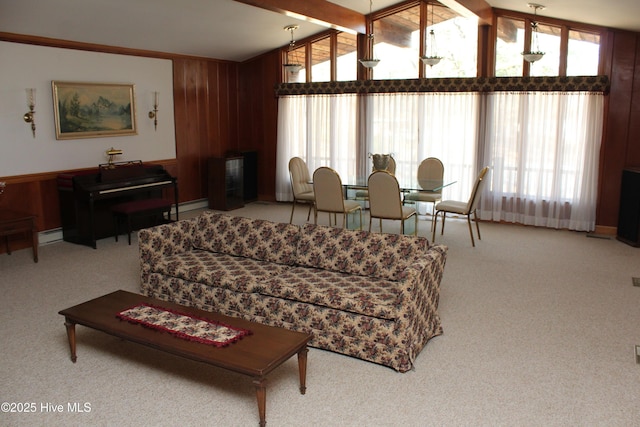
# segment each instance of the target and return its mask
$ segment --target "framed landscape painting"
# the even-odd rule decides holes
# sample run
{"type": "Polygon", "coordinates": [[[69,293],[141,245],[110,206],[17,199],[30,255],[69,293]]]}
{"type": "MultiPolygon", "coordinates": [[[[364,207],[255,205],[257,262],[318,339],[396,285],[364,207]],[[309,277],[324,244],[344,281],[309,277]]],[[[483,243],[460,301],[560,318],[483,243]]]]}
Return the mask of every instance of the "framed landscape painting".
{"type": "Polygon", "coordinates": [[[56,135],[56,139],[71,139],[114,136],[133,135],[137,134],[133,84],[86,83],[52,81],[56,135]]]}

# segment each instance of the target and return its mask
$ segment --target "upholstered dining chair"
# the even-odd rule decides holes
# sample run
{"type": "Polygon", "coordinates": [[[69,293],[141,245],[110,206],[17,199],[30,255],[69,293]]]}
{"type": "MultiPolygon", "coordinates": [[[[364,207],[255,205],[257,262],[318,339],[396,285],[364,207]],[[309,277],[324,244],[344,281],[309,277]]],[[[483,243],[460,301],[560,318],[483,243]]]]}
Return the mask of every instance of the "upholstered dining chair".
{"type": "MultiPolygon", "coordinates": [[[[420,164],[417,171],[417,176],[418,184],[423,190],[427,190],[433,187],[435,183],[443,184],[444,168],[442,161],[434,157],[430,157],[423,160],[420,164]]],[[[414,203],[421,202],[432,203],[434,208],[433,211],[435,214],[435,204],[442,199],[442,188],[435,191],[413,191],[405,195],[403,203],[414,203]]]]}
{"type": "Polygon", "coordinates": [[[418,220],[416,209],[412,207],[403,206],[398,182],[395,176],[385,171],[375,171],[368,177],[368,184],[370,211],[369,232],[371,228],[373,218],[378,218],[380,222],[380,232],[382,232],[382,219],[401,220],[401,234],[404,234],[405,219],[406,220],[413,216],[415,222],[413,235],[417,234],[418,220]]]}
{"type": "MultiPolygon", "coordinates": [[[[383,170],[388,172],[393,175],[395,175],[396,169],[396,162],[391,154],[370,154],[373,160],[372,172],[383,170]],[[382,168],[378,165],[378,162],[382,163],[383,166],[386,162],[386,167],[382,168]]],[[[357,191],[356,190],[355,198],[356,200],[369,201],[369,196],[368,189],[362,189],[357,191]]]]}
{"type": "Polygon", "coordinates": [[[452,213],[460,215],[466,215],[472,244],[475,248],[475,244],[470,217],[473,213],[479,240],[481,240],[479,225],[476,209],[485,181],[485,177],[489,169],[488,165],[482,169],[476,180],[470,197],[468,201],[462,201],[446,200],[439,203],[435,206],[436,211],[434,217],[432,237],[432,242],[435,242],[436,227],[438,214],[442,213],[442,225],[441,234],[445,233],[444,232],[446,213],[452,213]]]}
{"type": "MultiPolygon", "coordinates": [[[[359,211],[360,215],[359,229],[362,229],[362,209],[360,204],[353,200],[344,200],[343,188],[340,176],[336,171],[328,167],[320,167],[314,171],[313,178],[313,187],[315,195],[314,216],[314,223],[317,224],[318,212],[325,212],[329,213],[329,220],[331,226],[331,214],[343,214],[343,228],[347,228],[347,216],[352,213],[359,211]]],[[[337,227],[337,218],[335,224],[337,227]]]]}
{"type": "Polygon", "coordinates": [[[303,159],[299,157],[294,157],[290,159],[288,167],[289,167],[290,179],[293,195],[293,201],[290,219],[290,223],[292,223],[296,203],[305,203],[310,204],[307,219],[309,221],[312,208],[315,202],[315,196],[313,186],[307,165],[303,159]]]}

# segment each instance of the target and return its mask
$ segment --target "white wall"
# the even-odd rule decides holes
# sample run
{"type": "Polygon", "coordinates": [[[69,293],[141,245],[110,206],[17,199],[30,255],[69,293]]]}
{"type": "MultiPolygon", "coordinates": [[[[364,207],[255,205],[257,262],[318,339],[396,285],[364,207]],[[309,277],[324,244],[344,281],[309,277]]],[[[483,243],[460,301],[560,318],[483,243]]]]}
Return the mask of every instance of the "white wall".
{"type": "Polygon", "coordinates": [[[123,155],[115,157],[115,161],[139,160],[148,161],[176,158],[172,82],[172,62],[168,60],[74,50],[7,42],[0,42],[0,177],[90,167],[107,162],[105,151],[111,147],[123,150],[123,155]],[[52,90],[52,80],[61,81],[134,84],[137,131],[138,135],[65,140],[56,140],[52,90]],[[32,137],[31,125],[24,122],[22,116],[28,111],[25,88],[36,88],[36,138],[32,137]],[[154,90],[160,93],[157,131],[154,130],[153,121],[147,117],[152,108],[154,90]]]}

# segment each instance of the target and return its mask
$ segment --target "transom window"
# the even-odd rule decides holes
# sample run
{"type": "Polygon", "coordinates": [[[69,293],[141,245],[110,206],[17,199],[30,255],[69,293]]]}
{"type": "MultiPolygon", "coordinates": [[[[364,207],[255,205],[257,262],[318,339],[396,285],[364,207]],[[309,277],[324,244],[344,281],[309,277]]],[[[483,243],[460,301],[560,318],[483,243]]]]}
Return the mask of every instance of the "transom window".
{"type": "Polygon", "coordinates": [[[531,25],[531,18],[525,15],[517,16],[498,15],[496,19],[496,42],[495,75],[500,77],[523,76],[562,76],[599,75],[599,63],[600,35],[597,29],[578,29],[553,19],[537,17],[538,27],[537,42],[532,32],[531,25]],[[540,60],[530,64],[525,62],[521,53],[530,50],[544,52],[544,56],[540,60]]]}

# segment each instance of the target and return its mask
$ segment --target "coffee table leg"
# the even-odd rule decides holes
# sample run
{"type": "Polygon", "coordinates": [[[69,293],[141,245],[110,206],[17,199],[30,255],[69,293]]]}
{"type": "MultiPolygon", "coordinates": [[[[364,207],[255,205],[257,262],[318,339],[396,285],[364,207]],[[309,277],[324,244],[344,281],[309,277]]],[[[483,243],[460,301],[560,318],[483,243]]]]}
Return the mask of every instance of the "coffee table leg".
{"type": "Polygon", "coordinates": [[[253,379],[256,390],[256,394],[258,403],[258,407],[260,420],[260,427],[266,427],[266,379],[263,377],[253,379]]]}
{"type": "Polygon", "coordinates": [[[71,354],[71,362],[75,363],[77,359],[76,352],[76,344],[75,327],[75,323],[68,320],[70,319],[65,319],[65,325],[67,333],[71,354]]]}
{"type": "Polygon", "coordinates": [[[305,345],[298,353],[298,362],[300,381],[300,392],[304,395],[306,391],[306,377],[307,357],[308,349],[305,345]]]}

